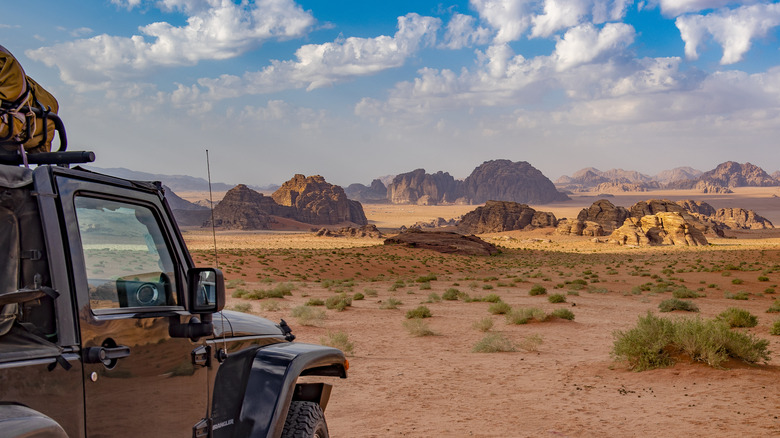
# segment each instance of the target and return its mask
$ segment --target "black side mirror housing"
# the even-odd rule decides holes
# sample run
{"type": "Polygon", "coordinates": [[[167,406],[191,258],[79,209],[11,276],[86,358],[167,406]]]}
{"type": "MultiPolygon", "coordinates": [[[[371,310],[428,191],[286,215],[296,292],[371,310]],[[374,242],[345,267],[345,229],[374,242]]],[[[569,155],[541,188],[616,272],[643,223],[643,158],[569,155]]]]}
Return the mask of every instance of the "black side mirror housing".
{"type": "Polygon", "coordinates": [[[188,271],[188,304],[190,313],[203,315],[216,313],[222,310],[225,304],[225,287],[223,274],[221,270],[214,268],[193,268],[188,271]]]}

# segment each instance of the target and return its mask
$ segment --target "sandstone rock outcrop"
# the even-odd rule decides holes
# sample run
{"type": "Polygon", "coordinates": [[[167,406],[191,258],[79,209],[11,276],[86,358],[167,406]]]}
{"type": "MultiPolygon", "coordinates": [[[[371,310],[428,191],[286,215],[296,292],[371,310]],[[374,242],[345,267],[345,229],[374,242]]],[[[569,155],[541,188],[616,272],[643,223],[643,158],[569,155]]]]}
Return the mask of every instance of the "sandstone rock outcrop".
{"type": "Polygon", "coordinates": [[[347,197],[352,200],[360,202],[364,204],[383,203],[387,202],[387,188],[383,182],[378,179],[374,179],[369,187],[358,183],[349,185],[345,190],[347,197]]]}
{"type": "Polygon", "coordinates": [[[708,245],[708,241],[702,232],[686,220],[682,213],[665,211],[654,214],[642,216],[641,218],[629,217],[624,224],[610,235],[609,241],[621,245],[673,245],[696,246],[708,245]]]}
{"type": "Polygon", "coordinates": [[[327,228],[321,228],[315,232],[315,236],[328,237],[340,237],[363,238],[369,237],[370,238],[382,238],[383,234],[379,231],[375,225],[371,224],[372,225],[365,225],[357,228],[355,227],[342,227],[336,230],[332,230],[327,228]]]}
{"type": "Polygon", "coordinates": [[[478,234],[500,232],[530,228],[553,227],[557,226],[557,220],[552,213],[537,211],[527,205],[514,202],[496,201],[487,201],[485,205],[465,214],[457,226],[458,230],[470,234],[478,234]]]}
{"type": "Polygon", "coordinates": [[[493,255],[500,252],[496,246],[484,241],[476,236],[466,236],[455,232],[437,231],[423,231],[414,229],[410,229],[384,241],[385,245],[399,244],[414,248],[427,249],[443,253],[470,255],[493,255]]]}
{"type": "Polygon", "coordinates": [[[463,193],[472,204],[481,204],[491,200],[524,203],[543,204],[569,200],[568,196],[557,191],[554,184],[537,169],[525,161],[515,162],[508,160],[494,160],[485,162],[476,168],[463,182],[463,193]]]}
{"type": "Polygon", "coordinates": [[[616,206],[606,199],[600,199],[593,203],[589,208],[581,210],[577,217],[577,220],[583,222],[589,221],[594,222],[600,225],[606,233],[610,233],[615,229],[622,225],[625,220],[630,214],[624,207],[616,206]]]}
{"type": "Polygon", "coordinates": [[[440,171],[434,174],[429,174],[423,169],[417,169],[413,171],[397,175],[387,187],[387,199],[394,204],[436,205],[442,203],[455,203],[457,199],[461,197],[461,187],[460,182],[455,180],[449,173],[440,171]]]}
{"type": "MultiPolygon", "coordinates": [[[[285,216],[291,214],[292,210],[281,208],[272,198],[264,196],[242,184],[240,184],[227,192],[223,198],[214,209],[214,225],[219,228],[245,230],[269,229],[272,220],[271,215],[285,216]]],[[[210,226],[210,219],[203,225],[210,226]]]]}
{"type": "Polygon", "coordinates": [[[357,201],[349,200],[341,187],[327,183],[323,177],[318,175],[307,177],[297,173],[293,178],[286,182],[276,191],[272,195],[273,200],[280,205],[292,208],[294,212],[294,217],[297,221],[313,224],[324,224],[331,225],[346,222],[352,222],[359,225],[367,225],[367,220],[361,204],[357,201]]]}

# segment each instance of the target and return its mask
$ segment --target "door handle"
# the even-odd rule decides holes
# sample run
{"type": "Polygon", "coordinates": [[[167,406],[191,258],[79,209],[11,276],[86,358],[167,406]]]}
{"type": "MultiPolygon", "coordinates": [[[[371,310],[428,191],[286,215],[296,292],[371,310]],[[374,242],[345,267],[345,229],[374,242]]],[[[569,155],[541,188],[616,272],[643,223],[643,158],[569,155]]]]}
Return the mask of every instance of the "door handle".
{"type": "Polygon", "coordinates": [[[85,349],[83,357],[86,363],[102,363],[106,364],[116,360],[130,355],[130,348],[126,346],[107,347],[102,346],[98,347],[89,347],[85,349]]]}

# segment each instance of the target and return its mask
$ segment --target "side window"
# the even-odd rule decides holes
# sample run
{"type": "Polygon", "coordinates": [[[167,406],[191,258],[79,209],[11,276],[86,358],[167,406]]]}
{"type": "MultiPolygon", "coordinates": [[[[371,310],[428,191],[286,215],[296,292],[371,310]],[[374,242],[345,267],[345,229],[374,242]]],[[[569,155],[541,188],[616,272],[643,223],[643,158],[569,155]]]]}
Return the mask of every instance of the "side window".
{"type": "Polygon", "coordinates": [[[143,206],[78,195],[74,200],[89,287],[89,296],[92,309],[108,309],[132,307],[177,306],[177,294],[175,265],[157,220],[151,209],[143,206]]]}

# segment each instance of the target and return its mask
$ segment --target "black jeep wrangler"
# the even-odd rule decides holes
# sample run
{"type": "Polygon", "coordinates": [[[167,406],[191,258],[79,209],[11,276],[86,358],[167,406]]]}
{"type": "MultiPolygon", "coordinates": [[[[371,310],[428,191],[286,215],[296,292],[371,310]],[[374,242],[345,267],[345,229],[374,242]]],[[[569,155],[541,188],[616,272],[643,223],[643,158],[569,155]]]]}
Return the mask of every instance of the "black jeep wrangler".
{"type": "Polygon", "coordinates": [[[0,437],[110,437],[123,436],[172,437],[328,437],[323,413],[332,387],[317,376],[346,377],[348,363],[339,349],[293,342],[294,337],[283,320],[278,324],[255,316],[223,310],[225,295],[223,275],[217,268],[195,268],[159,183],[129,181],[70,167],[66,164],[92,161],[91,153],[52,151],[23,157],[38,166],[33,169],[18,165],[22,152],[0,156],[0,177],[0,437]]]}

